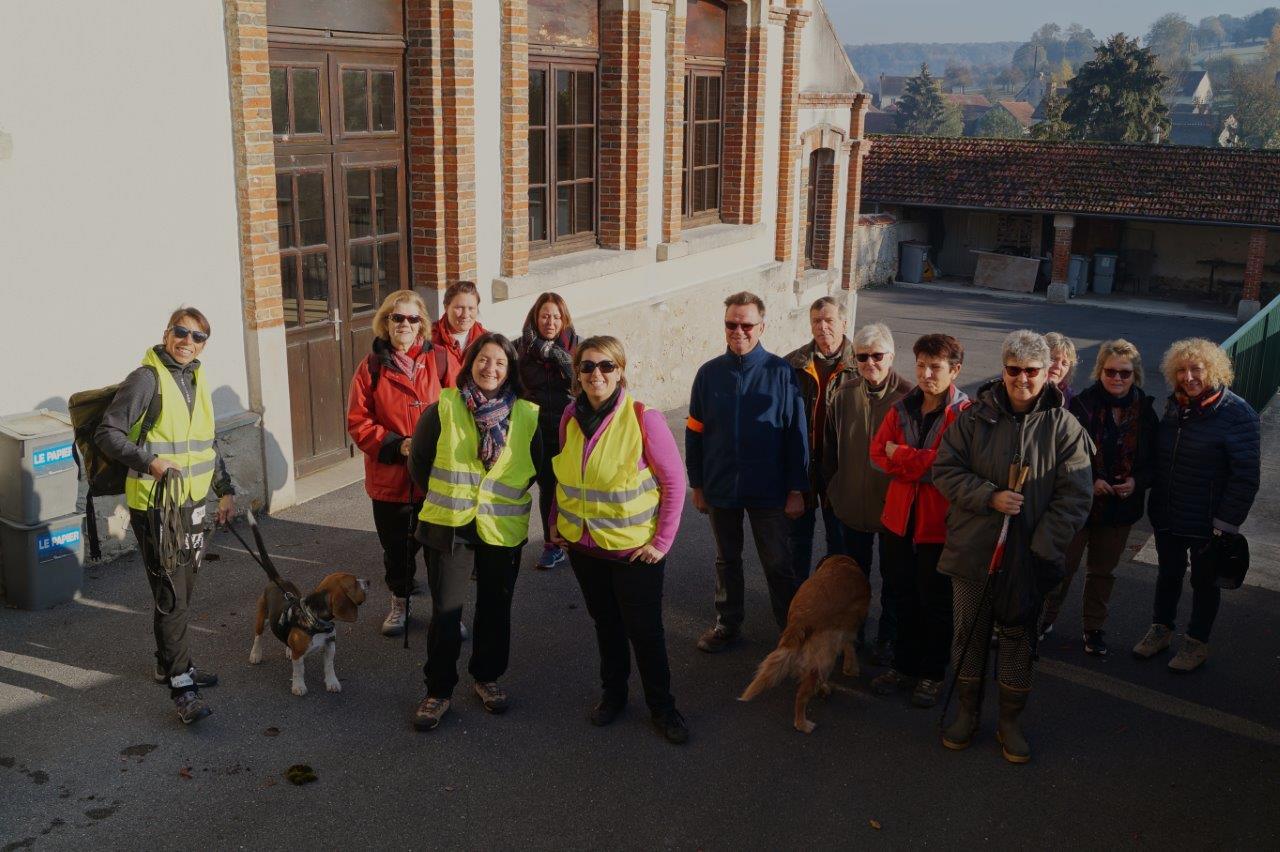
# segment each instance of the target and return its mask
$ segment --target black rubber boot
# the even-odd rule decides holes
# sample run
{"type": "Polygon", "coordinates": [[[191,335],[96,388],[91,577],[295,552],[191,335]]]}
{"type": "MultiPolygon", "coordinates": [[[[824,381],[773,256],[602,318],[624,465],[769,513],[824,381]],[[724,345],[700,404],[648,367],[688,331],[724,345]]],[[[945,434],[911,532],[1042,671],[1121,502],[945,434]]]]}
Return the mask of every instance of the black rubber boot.
{"type": "Polygon", "coordinates": [[[1030,689],[1017,689],[1001,683],[999,687],[999,714],[997,737],[1002,746],[1004,758],[1011,763],[1022,764],[1029,762],[1031,758],[1030,747],[1017,722],[1025,707],[1030,693],[1030,689]]]}
{"type": "Polygon", "coordinates": [[[951,724],[944,729],[942,740],[944,746],[953,750],[963,750],[971,744],[979,723],[979,704],[980,678],[958,677],[956,687],[956,692],[959,708],[956,717],[951,724]]]}

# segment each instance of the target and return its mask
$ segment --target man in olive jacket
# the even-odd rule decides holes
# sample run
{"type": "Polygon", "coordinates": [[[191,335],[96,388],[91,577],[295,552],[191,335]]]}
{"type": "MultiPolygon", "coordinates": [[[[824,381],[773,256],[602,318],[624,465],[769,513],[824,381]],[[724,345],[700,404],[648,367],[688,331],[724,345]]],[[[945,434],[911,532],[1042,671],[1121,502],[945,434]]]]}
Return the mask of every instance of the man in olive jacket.
{"type": "MultiPolygon", "coordinates": [[[[852,338],[857,376],[834,391],[827,411],[821,467],[828,500],[841,524],[845,552],[856,560],[870,578],[875,541],[883,529],[880,520],[891,477],[873,466],[870,459],[870,441],[893,406],[914,387],[911,382],[893,370],[894,342],[888,326],[878,323],[861,327],[852,338]]],[[[900,594],[891,572],[885,573],[881,538],[881,606],[874,656],[877,664],[888,665],[892,660],[897,627],[897,602],[900,594]]]]}

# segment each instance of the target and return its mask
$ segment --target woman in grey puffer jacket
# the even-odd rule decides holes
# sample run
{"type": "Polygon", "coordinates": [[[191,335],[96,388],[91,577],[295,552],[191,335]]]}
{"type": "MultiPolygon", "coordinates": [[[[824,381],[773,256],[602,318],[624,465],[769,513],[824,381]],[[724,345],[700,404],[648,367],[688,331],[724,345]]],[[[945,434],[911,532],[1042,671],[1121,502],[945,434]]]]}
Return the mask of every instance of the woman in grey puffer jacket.
{"type": "Polygon", "coordinates": [[[1031,751],[1017,724],[1031,688],[1034,629],[1044,597],[1064,576],[1066,547],[1086,521],[1092,504],[1091,441],[1078,420],[1063,407],[1062,391],[1048,383],[1049,346],[1040,334],[1021,329],[1006,336],[1002,350],[1003,375],[979,388],[974,404],[961,414],[943,438],[933,469],[934,484],[950,503],[946,544],[937,570],[953,578],[954,660],[960,709],[956,720],[944,731],[943,744],[955,750],[968,747],[977,728],[985,650],[993,625],[998,641],[999,721],[998,735],[1007,761],[1025,764],[1031,751]],[[984,600],[982,591],[1005,516],[1010,518],[1008,541],[998,574],[992,578],[992,592],[984,600]],[[1021,495],[1008,488],[1011,467],[1030,468],[1021,495]]]}

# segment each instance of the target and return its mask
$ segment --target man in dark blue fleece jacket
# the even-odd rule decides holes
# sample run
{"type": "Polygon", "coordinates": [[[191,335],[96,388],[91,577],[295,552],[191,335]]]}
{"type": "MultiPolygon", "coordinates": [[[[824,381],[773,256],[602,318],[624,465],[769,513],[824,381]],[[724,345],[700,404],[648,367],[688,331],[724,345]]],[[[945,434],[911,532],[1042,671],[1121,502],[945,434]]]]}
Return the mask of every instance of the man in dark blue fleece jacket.
{"type": "Polygon", "coordinates": [[[725,329],[727,352],[700,367],[692,388],[686,435],[686,466],[696,509],[710,515],[717,551],[717,623],[698,640],[699,649],[714,654],[738,639],[744,617],[743,514],[747,514],[768,585],[774,617],[780,629],[785,627],[788,608],[798,583],[792,571],[789,544],[790,521],[803,513],[808,480],[808,440],[804,404],[793,370],[785,360],[766,351],[759,342],[765,326],[765,305],[758,296],[745,291],[726,298],[725,329]]]}

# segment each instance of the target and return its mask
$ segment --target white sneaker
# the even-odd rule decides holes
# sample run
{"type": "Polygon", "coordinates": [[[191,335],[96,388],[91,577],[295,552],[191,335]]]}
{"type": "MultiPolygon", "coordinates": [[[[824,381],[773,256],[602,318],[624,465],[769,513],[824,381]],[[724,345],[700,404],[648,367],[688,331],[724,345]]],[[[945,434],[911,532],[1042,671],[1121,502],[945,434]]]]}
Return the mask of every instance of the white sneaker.
{"type": "Polygon", "coordinates": [[[390,609],[381,626],[381,633],[385,636],[397,636],[402,634],[405,628],[406,620],[406,606],[403,598],[393,597],[391,601],[390,609]]]}
{"type": "Polygon", "coordinates": [[[1188,673],[1198,668],[1206,661],[1209,654],[1209,648],[1207,644],[1184,634],[1177,653],[1174,658],[1169,661],[1168,668],[1172,671],[1180,673],[1188,673]]]}

